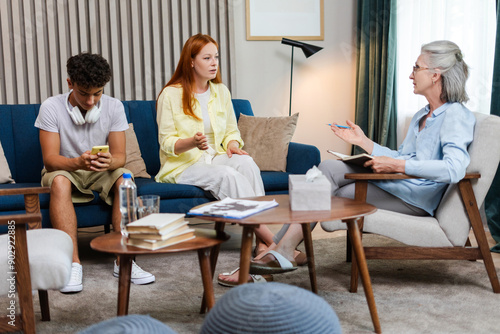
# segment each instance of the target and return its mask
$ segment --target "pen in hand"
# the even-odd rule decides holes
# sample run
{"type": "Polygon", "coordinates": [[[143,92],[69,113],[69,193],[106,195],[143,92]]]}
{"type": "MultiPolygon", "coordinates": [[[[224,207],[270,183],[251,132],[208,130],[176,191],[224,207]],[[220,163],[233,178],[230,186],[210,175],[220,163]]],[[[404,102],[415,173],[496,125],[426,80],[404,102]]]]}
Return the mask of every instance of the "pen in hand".
{"type": "MultiPolygon", "coordinates": [[[[336,127],[346,129],[352,129],[348,126],[338,125],[335,125],[336,127]]],[[[334,124],[327,124],[328,126],[332,126],[334,124]]]]}

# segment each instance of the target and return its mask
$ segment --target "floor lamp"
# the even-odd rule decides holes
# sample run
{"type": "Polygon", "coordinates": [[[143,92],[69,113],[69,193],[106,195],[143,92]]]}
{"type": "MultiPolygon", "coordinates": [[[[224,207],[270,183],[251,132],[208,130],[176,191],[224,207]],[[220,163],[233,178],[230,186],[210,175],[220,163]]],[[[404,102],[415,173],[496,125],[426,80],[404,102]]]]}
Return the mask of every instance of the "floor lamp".
{"type": "Polygon", "coordinates": [[[292,46],[291,57],[291,66],[290,87],[290,91],[289,112],[289,116],[291,116],[292,96],[292,91],[293,69],[294,47],[298,47],[301,48],[306,58],[308,58],[319,51],[324,48],[293,40],[285,38],[282,38],[282,39],[281,43],[284,44],[292,46]]]}

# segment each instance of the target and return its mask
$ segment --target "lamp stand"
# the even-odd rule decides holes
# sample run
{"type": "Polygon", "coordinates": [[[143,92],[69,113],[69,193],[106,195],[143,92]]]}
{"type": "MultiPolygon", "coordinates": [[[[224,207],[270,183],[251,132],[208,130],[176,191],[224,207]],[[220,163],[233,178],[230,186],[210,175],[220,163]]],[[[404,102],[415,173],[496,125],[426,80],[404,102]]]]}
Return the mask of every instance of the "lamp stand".
{"type": "Polygon", "coordinates": [[[294,46],[292,46],[291,51],[291,68],[290,85],[290,89],[289,106],[289,116],[291,116],[292,97],[292,90],[293,72],[293,68],[294,50],[294,46]]]}
{"type": "Polygon", "coordinates": [[[324,48],[320,47],[293,40],[286,38],[282,38],[281,43],[292,46],[291,61],[290,87],[289,113],[289,116],[291,116],[292,96],[293,69],[294,61],[294,47],[298,47],[302,49],[306,58],[308,58],[322,49],[324,48]]]}

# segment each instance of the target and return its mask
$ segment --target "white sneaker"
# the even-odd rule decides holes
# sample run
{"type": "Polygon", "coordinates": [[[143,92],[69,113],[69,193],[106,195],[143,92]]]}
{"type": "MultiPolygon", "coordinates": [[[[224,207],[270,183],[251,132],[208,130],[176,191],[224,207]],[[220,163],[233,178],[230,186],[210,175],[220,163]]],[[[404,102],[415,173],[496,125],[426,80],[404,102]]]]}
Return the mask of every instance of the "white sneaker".
{"type": "Polygon", "coordinates": [[[70,279],[66,286],[64,288],[60,289],[60,292],[65,293],[73,293],[80,292],[83,290],[82,277],[82,265],[78,263],[74,262],[72,264],[71,275],[70,279]]]}
{"type": "MultiPolygon", "coordinates": [[[[138,285],[142,285],[152,283],[156,280],[154,275],[150,273],[145,271],[138,266],[135,261],[132,261],[131,280],[131,282],[138,285]]],[[[115,277],[119,277],[119,267],[115,259],[114,264],[114,269],[113,276],[115,277]]]]}

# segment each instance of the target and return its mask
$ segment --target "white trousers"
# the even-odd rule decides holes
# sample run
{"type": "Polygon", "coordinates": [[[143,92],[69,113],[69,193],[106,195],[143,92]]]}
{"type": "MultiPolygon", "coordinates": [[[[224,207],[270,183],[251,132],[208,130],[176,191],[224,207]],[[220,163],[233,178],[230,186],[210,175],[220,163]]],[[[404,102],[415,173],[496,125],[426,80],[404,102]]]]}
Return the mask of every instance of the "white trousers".
{"type": "Polygon", "coordinates": [[[262,178],[258,167],[250,156],[234,154],[230,158],[225,154],[215,156],[212,160],[211,164],[207,164],[202,157],[199,161],[186,169],[178,178],[177,183],[193,185],[201,188],[212,193],[214,197],[221,200],[227,197],[234,198],[239,198],[261,196],[265,194],[262,178]]]}

